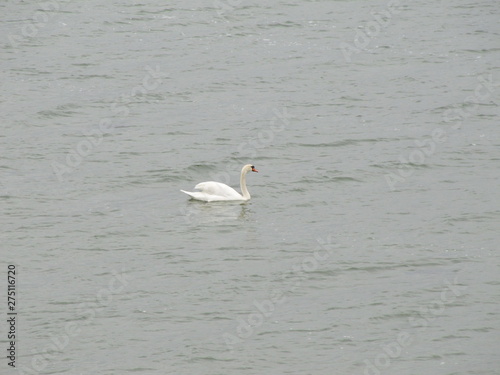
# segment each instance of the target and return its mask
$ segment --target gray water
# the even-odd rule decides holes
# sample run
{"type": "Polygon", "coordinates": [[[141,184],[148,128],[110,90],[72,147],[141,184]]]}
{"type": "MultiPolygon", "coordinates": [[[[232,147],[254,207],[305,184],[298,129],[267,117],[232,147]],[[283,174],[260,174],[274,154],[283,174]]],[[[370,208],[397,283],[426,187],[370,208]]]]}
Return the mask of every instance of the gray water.
{"type": "MultiPolygon", "coordinates": [[[[2,309],[7,312],[5,281],[8,263],[17,266],[17,314],[16,373],[3,357],[1,373],[48,374],[488,374],[500,374],[499,255],[498,161],[500,157],[498,121],[500,5],[496,0],[478,2],[464,1],[261,1],[111,2],[38,1],[1,3],[2,25],[1,147],[2,309]],[[208,203],[190,201],[179,189],[190,190],[200,181],[215,180],[239,188],[239,170],[248,162],[260,170],[247,176],[251,201],[208,203]]],[[[1,331],[2,352],[8,348],[4,322],[1,331]]]]}

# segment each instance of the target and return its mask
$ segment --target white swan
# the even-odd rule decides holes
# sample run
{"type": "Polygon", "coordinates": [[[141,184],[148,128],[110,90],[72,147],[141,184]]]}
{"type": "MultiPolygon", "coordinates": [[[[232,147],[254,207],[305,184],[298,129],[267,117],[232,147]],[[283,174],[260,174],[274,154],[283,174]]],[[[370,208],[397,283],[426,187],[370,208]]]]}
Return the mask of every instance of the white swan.
{"type": "Polygon", "coordinates": [[[253,165],[249,164],[242,167],[240,178],[240,185],[242,193],[240,195],[236,190],[225,184],[213,181],[203,182],[196,185],[195,188],[201,190],[200,192],[189,192],[182,190],[179,191],[187,194],[193,199],[205,201],[209,202],[216,201],[249,200],[251,197],[246,186],[246,175],[249,171],[258,172],[253,165]]]}

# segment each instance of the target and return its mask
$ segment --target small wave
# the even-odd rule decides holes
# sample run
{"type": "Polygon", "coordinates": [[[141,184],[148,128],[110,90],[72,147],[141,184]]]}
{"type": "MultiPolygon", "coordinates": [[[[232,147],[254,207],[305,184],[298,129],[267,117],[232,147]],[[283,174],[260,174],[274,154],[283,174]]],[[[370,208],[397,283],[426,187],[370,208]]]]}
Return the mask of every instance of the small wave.
{"type": "Polygon", "coordinates": [[[366,139],[348,139],[337,141],[325,143],[304,143],[296,144],[297,146],[308,147],[342,147],[346,146],[357,145],[361,143],[370,143],[387,142],[391,142],[395,139],[383,138],[368,138],[366,139]]]}
{"type": "Polygon", "coordinates": [[[339,182],[363,182],[360,180],[352,177],[346,176],[331,176],[325,175],[323,176],[306,176],[299,181],[299,183],[318,183],[339,182]]]}

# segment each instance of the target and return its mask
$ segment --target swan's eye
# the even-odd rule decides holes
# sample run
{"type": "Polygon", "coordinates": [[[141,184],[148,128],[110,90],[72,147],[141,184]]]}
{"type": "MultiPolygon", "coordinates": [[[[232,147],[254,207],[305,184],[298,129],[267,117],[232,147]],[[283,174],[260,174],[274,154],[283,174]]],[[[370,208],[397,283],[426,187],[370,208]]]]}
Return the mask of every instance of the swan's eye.
{"type": "Polygon", "coordinates": [[[252,164],[251,169],[255,169],[255,168],[252,164]]]}

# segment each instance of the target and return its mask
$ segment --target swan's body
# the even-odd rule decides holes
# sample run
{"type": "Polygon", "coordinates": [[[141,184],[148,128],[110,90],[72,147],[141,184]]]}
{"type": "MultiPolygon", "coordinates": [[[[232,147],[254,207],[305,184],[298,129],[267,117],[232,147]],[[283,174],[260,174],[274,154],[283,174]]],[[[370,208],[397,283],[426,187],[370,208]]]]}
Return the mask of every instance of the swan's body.
{"type": "Polygon", "coordinates": [[[189,192],[182,190],[181,191],[194,199],[208,202],[217,201],[249,200],[251,197],[246,186],[246,175],[249,171],[258,172],[253,165],[249,164],[242,167],[240,178],[240,185],[242,194],[238,193],[236,190],[225,184],[213,181],[203,182],[196,185],[195,189],[202,190],[198,192],[189,192]]]}

